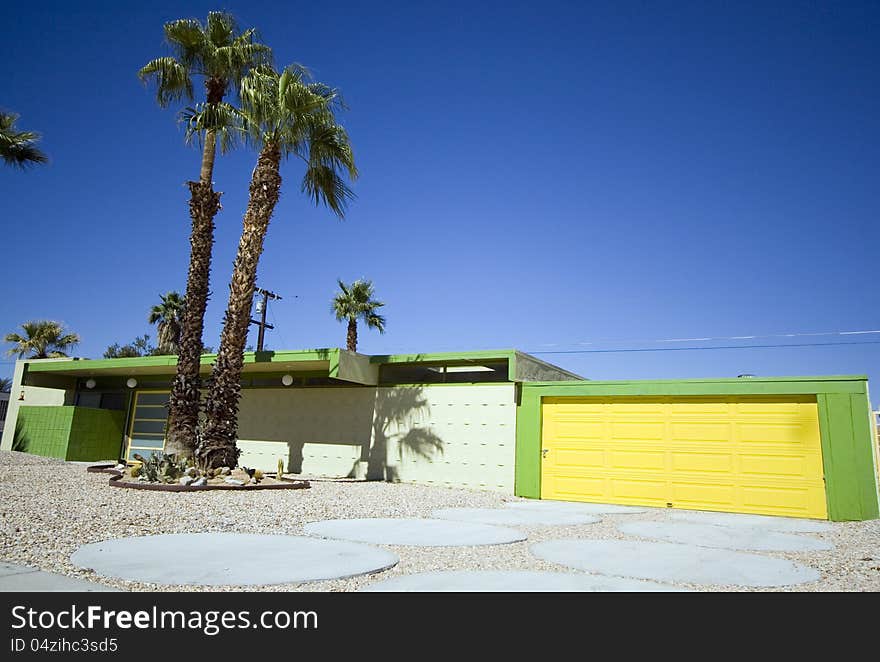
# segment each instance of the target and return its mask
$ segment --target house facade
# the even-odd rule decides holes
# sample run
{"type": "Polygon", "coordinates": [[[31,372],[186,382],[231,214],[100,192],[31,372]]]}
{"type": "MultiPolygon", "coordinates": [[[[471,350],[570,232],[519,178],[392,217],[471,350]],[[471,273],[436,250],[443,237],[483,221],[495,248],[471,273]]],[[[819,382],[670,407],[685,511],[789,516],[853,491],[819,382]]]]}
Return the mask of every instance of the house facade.
{"type": "MultiPolygon", "coordinates": [[[[526,497],[849,520],[878,518],[878,461],[875,425],[864,376],[601,382],[588,380],[517,350],[370,356],[334,349],[246,353],[239,416],[240,465],[274,471],[280,459],[288,472],[311,476],[397,481],[499,491],[526,497]]],[[[167,399],[177,357],[162,356],[125,359],[54,359],[17,362],[2,447],[73,460],[127,460],[163,449],[167,399]]],[[[201,371],[208,379],[213,356],[205,355],[201,371]]]]}

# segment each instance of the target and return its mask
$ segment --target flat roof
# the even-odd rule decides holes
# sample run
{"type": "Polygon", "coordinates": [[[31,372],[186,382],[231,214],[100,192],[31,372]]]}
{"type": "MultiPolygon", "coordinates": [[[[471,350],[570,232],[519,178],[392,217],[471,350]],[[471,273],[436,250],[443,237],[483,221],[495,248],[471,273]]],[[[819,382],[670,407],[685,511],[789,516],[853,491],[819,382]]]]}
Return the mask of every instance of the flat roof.
{"type": "MultiPolygon", "coordinates": [[[[374,385],[378,383],[378,370],[381,365],[393,364],[452,363],[462,364],[507,361],[509,381],[564,380],[584,380],[581,376],[514,349],[382,355],[365,355],[338,348],[321,348],[305,350],[275,350],[245,353],[243,373],[322,372],[333,378],[361,384],[374,385]]],[[[111,376],[164,375],[174,374],[177,363],[177,355],[105,359],[70,358],[22,360],[28,373],[48,373],[56,375],[78,377],[111,376]]],[[[200,372],[208,374],[217,354],[206,354],[201,357],[200,372]]]]}

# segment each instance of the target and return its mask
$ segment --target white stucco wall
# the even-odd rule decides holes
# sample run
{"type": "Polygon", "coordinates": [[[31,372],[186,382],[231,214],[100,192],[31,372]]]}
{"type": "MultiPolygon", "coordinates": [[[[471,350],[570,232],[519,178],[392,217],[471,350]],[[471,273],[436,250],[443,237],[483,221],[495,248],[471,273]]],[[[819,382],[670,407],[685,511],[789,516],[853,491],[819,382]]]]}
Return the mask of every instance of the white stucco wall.
{"type": "Polygon", "coordinates": [[[483,385],[457,385],[292,389],[247,389],[242,392],[239,421],[240,464],[274,471],[280,457],[288,470],[316,476],[366,476],[370,478],[513,492],[515,449],[515,405],[513,384],[491,384],[483,385]]]}

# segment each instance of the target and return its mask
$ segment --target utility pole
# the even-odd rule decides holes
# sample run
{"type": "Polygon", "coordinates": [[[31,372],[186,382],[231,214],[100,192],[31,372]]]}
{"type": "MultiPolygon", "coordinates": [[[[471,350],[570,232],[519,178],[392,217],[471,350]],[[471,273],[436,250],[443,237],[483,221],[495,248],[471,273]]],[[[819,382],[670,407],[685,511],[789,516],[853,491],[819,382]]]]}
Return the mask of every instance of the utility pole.
{"type": "Polygon", "coordinates": [[[282,300],[280,296],[270,291],[256,287],[256,292],[262,295],[262,299],[257,301],[256,306],[256,312],[260,313],[260,321],[251,319],[249,324],[256,324],[259,328],[257,348],[257,352],[262,352],[264,347],[264,333],[266,328],[274,330],[274,326],[266,322],[266,315],[268,304],[268,299],[282,300]]]}

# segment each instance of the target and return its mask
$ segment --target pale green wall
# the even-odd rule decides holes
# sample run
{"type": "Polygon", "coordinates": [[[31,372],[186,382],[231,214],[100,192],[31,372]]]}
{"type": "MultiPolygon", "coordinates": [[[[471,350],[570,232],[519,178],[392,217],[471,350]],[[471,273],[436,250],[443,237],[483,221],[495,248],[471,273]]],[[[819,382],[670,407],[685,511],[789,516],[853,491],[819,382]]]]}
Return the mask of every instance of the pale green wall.
{"type": "Polygon", "coordinates": [[[307,389],[252,389],[242,391],[239,421],[240,464],[272,471],[281,457],[287,469],[318,476],[353,476],[419,483],[513,492],[516,414],[513,384],[489,384],[307,389]]]}

